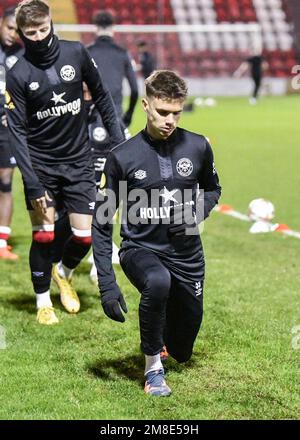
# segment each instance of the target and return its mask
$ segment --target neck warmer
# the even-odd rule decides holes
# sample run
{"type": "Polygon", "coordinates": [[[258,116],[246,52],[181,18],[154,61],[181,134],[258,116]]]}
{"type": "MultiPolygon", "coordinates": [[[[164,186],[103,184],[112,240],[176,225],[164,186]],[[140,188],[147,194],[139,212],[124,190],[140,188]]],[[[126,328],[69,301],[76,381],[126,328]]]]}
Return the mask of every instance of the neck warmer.
{"type": "Polygon", "coordinates": [[[19,33],[20,37],[24,43],[25,47],[25,55],[26,59],[39,68],[46,69],[50,67],[54,64],[58,57],[60,52],[59,41],[56,35],[54,35],[53,25],[51,22],[51,29],[49,35],[42,40],[38,41],[33,41],[24,36],[24,35],[20,30],[19,33]]]}

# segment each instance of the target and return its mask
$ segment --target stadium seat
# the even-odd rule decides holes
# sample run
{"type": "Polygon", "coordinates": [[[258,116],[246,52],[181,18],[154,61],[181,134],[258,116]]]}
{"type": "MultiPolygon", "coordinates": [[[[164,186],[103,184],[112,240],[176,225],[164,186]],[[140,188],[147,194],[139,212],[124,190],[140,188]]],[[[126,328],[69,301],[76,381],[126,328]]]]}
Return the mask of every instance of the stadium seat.
{"type": "MultiPolygon", "coordinates": [[[[290,32],[290,18],[287,14],[286,2],[282,0],[164,0],[160,16],[156,0],[102,0],[100,5],[99,0],[74,0],[79,23],[90,23],[93,15],[96,10],[108,8],[116,14],[118,24],[189,24],[244,23],[258,22],[261,26],[263,42],[265,52],[271,74],[278,77],[289,76],[291,68],[297,62],[292,38],[290,32]]],[[[244,33],[214,33],[210,34],[200,33],[168,33],[158,40],[156,35],[144,33],[134,34],[126,33],[116,35],[117,41],[127,47],[133,55],[137,57],[136,41],[140,39],[149,41],[150,49],[154,54],[158,54],[158,45],[163,40],[163,47],[159,48],[163,60],[166,65],[159,67],[168,67],[173,68],[188,76],[200,76],[207,77],[218,74],[231,76],[232,72],[247,55],[251,46],[251,39],[249,35],[244,33]]],[[[4,8],[16,5],[16,0],[1,0],[0,9],[0,16],[4,8]]],[[[82,38],[85,43],[92,39],[92,34],[85,34],[82,38]]],[[[64,22],[68,23],[68,16],[64,22]]]]}

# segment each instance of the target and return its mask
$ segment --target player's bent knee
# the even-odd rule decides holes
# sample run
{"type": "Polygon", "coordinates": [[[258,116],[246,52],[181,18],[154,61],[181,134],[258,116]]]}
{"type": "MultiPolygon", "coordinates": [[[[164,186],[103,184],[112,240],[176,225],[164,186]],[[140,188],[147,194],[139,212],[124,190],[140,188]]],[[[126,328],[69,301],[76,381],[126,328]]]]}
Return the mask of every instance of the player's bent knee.
{"type": "Polygon", "coordinates": [[[168,297],[171,285],[171,276],[167,270],[163,270],[159,271],[152,271],[147,274],[146,285],[146,290],[151,297],[160,301],[164,301],[168,297]]]}
{"type": "Polygon", "coordinates": [[[41,225],[37,226],[33,226],[32,236],[34,241],[38,243],[50,243],[54,241],[55,234],[54,231],[54,225],[41,225]]]}

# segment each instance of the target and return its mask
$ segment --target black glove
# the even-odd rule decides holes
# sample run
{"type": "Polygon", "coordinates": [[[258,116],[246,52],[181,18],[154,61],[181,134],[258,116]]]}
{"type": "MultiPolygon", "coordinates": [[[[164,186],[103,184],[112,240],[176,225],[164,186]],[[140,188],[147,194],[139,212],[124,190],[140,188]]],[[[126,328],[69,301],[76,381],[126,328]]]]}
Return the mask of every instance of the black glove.
{"type": "Polygon", "coordinates": [[[125,126],[127,127],[131,124],[132,118],[132,112],[130,111],[126,111],[128,112],[125,112],[122,119],[125,126]]]}
{"type": "MultiPolygon", "coordinates": [[[[184,237],[187,233],[187,228],[196,228],[197,224],[196,221],[196,217],[194,213],[191,205],[186,204],[181,206],[171,207],[170,216],[170,224],[168,230],[168,234],[171,239],[176,238],[184,237]]],[[[197,228],[196,231],[197,233],[197,228]]]]}
{"type": "Polygon", "coordinates": [[[116,284],[105,292],[101,292],[101,303],[105,314],[111,319],[120,322],[125,322],[125,319],[122,313],[121,308],[127,314],[127,307],[123,296],[117,284],[116,284]]]}

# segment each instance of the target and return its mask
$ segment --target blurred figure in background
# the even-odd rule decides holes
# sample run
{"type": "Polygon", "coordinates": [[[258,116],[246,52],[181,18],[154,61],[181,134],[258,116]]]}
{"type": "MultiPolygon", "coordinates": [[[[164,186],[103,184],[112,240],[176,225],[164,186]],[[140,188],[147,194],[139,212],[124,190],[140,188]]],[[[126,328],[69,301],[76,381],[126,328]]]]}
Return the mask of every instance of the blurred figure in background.
{"type": "Polygon", "coordinates": [[[139,69],[142,73],[143,77],[146,79],[156,68],[156,61],[154,57],[149,51],[147,42],[143,41],[139,41],[137,45],[139,54],[139,69]]]}
{"type": "MultiPolygon", "coordinates": [[[[95,42],[89,46],[87,48],[97,65],[98,70],[104,82],[108,88],[112,97],[120,122],[124,125],[124,129],[130,125],[138,97],[138,88],[136,74],[133,67],[134,63],[128,51],[117,44],[113,39],[115,18],[109,11],[102,10],[96,13],[93,18],[93,22],[97,27],[95,42]],[[122,107],[123,99],[123,79],[127,80],[130,90],[130,94],[128,107],[124,114],[122,107]]],[[[110,143],[107,137],[102,140],[98,139],[104,137],[105,133],[99,136],[99,129],[95,136],[94,132],[90,133],[91,137],[92,147],[96,149],[100,146],[98,144],[106,144],[108,148],[110,143]]],[[[98,124],[102,122],[96,115],[98,127],[104,127],[98,124]]],[[[101,151],[104,148],[100,147],[101,151]]]]}
{"type": "Polygon", "coordinates": [[[252,79],[254,83],[252,94],[249,99],[249,103],[254,106],[257,102],[258,97],[262,81],[263,73],[268,67],[268,63],[263,59],[261,46],[253,49],[251,55],[243,62],[241,64],[232,75],[236,78],[241,78],[244,73],[248,70],[250,70],[250,74],[252,79]]]}
{"type": "Polygon", "coordinates": [[[17,260],[18,256],[11,251],[11,247],[6,243],[12,231],[10,227],[11,223],[13,208],[12,185],[13,173],[16,162],[10,149],[8,136],[7,121],[4,108],[5,102],[6,76],[6,72],[15,64],[22,49],[20,45],[16,43],[17,35],[17,27],[14,15],[16,10],[12,7],[4,10],[3,16],[0,20],[0,259],[17,260]]]}
{"type": "MultiPolygon", "coordinates": [[[[111,12],[104,10],[96,13],[93,18],[93,23],[97,26],[95,42],[87,48],[94,60],[101,76],[104,82],[109,90],[116,108],[118,117],[126,138],[131,137],[128,128],[131,123],[134,111],[138,98],[138,87],[136,75],[134,68],[134,62],[127,50],[118,45],[113,39],[115,19],[111,12]],[[127,110],[123,112],[122,104],[123,100],[123,84],[124,78],[129,83],[130,95],[127,110]]],[[[105,129],[99,113],[92,104],[89,113],[89,136],[95,170],[97,187],[99,186],[107,155],[112,147],[110,139],[105,129]]],[[[92,281],[97,283],[96,267],[93,264],[90,275],[92,281]]],[[[117,251],[116,247],[115,258],[114,262],[118,262],[117,251]]],[[[89,261],[93,263],[92,256],[89,261]]]]}

